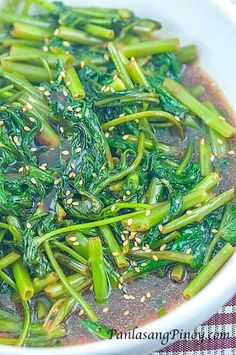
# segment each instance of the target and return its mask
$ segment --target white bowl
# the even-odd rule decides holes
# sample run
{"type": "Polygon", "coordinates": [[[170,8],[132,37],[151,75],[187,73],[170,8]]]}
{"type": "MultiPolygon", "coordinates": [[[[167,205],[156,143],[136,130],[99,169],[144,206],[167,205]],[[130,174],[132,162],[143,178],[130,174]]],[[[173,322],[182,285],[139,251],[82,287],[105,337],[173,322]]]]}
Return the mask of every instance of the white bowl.
{"type": "MultiPolygon", "coordinates": [[[[118,0],[97,0],[75,1],[71,0],[66,3],[77,5],[93,5],[111,7],[128,7],[134,10],[140,16],[153,18],[161,21],[164,27],[163,36],[178,36],[183,44],[196,43],[198,47],[202,66],[212,76],[222,89],[232,106],[236,110],[236,87],[235,83],[236,73],[236,6],[229,0],[145,0],[118,0]]],[[[208,285],[196,296],[191,300],[183,304],[162,318],[148,324],[138,330],[145,332],[166,332],[176,329],[189,331],[205,321],[236,293],[236,279],[234,273],[236,266],[236,255],[234,255],[208,285]]],[[[19,348],[0,346],[0,355],[47,355],[76,355],[135,354],[144,354],[164,347],[160,340],[119,340],[113,339],[88,344],[68,347],[44,349],[19,348]]],[[[178,339],[170,339],[169,344],[178,339]]]]}

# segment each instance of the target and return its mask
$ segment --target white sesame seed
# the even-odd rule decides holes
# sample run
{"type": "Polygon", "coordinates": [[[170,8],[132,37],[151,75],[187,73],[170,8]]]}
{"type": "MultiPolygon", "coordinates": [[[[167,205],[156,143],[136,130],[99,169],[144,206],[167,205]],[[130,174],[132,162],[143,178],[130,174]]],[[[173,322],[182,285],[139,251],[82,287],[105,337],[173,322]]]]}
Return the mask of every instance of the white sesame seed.
{"type": "Polygon", "coordinates": [[[205,145],[205,139],[203,137],[200,141],[201,146],[202,145],[205,145]]]}
{"type": "Polygon", "coordinates": [[[60,32],[58,28],[56,30],[55,28],[54,35],[57,36],[58,36],[59,32],[60,32]]]}
{"type": "Polygon", "coordinates": [[[46,96],[50,96],[52,94],[48,91],[45,91],[44,94],[46,96]]]}
{"type": "Polygon", "coordinates": [[[108,54],[104,54],[103,58],[104,58],[105,61],[109,62],[110,58],[109,58],[108,54]]]}
{"type": "Polygon", "coordinates": [[[75,172],[70,172],[69,174],[69,178],[74,178],[76,176],[75,172]]]}
{"type": "Polygon", "coordinates": [[[127,225],[130,226],[132,225],[133,221],[132,217],[131,219],[130,217],[127,222],[127,225]]]}
{"type": "Polygon", "coordinates": [[[107,131],[105,134],[105,138],[109,138],[110,136],[110,135],[107,131]]]}
{"type": "Polygon", "coordinates": [[[146,298],[146,296],[142,296],[140,299],[140,302],[143,303],[145,302],[146,298]]]}
{"type": "Polygon", "coordinates": [[[217,141],[219,144],[223,144],[223,143],[222,139],[218,138],[217,137],[217,141]]]}
{"type": "Polygon", "coordinates": [[[65,194],[67,195],[65,196],[69,196],[71,193],[70,189],[69,191],[68,189],[65,194]]]}
{"type": "Polygon", "coordinates": [[[72,198],[68,198],[70,199],[67,199],[66,203],[67,201],[67,204],[72,204],[73,200],[72,198]]]}
{"type": "Polygon", "coordinates": [[[30,152],[36,152],[37,150],[37,148],[36,147],[32,147],[30,150],[32,151],[30,152]]]}
{"type": "Polygon", "coordinates": [[[67,106],[67,110],[71,112],[73,111],[73,107],[71,106],[67,106]]]}
{"type": "Polygon", "coordinates": [[[149,298],[151,297],[151,295],[149,291],[146,293],[146,297],[149,298]]]}
{"type": "Polygon", "coordinates": [[[48,52],[49,50],[48,46],[44,45],[46,46],[43,46],[43,50],[44,52],[48,52]]]}
{"type": "Polygon", "coordinates": [[[112,204],[111,211],[115,211],[116,210],[116,206],[114,205],[113,206],[112,204]]]}
{"type": "Polygon", "coordinates": [[[129,300],[129,295],[125,294],[123,295],[124,299],[129,300]]]}
{"type": "Polygon", "coordinates": [[[158,257],[155,255],[153,255],[152,258],[154,261],[158,261],[158,257]]]}
{"type": "Polygon", "coordinates": [[[109,307],[105,307],[104,309],[103,307],[103,313],[107,313],[109,309],[107,308],[109,307]]]}
{"type": "Polygon", "coordinates": [[[79,147],[75,149],[76,154],[77,153],[80,153],[82,149],[79,147]]]}
{"type": "Polygon", "coordinates": [[[43,92],[44,90],[45,92],[45,87],[41,86],[38,88],[38,89],[43,92]]]}
{"type": "Polygon", "coordinates": [[[210,231],[214,234],[215,234],[219,232],[219,230],[214,228],[210,231]]]}
{"type": "Polygon", "coordinates": [[[97,177],[97,174],[96,173],[92,173],[93,178],[94,177],[97,177]]]}
{"type": "Polygon", "coordinates": [[[19,140],[17,136],[13,136],[13,140],[16,145],[20,146],[20,144],[19,140]]]}
{"type": "Polygon", "coordinates": [[[229,155],[234,155],[235,153],[235,151],[233,150],[231,150],[229,151],[228,152],[229,155]]]}
{"type": "Polygon", "coordinates": [[[187,254],[191,254],[192,250],[190,247],[189,249],[187,249],[185,253],[187,254]]]}
{"type": "Polygon", "coordinates": [[[123,140],[128,140],[129,136],[130,135],[123,135],[123,140]]]}
{"type": "Polygon", "coordinates": [[[54,183],[55,186],[59,184],[61,181],[60,179],[56,179],[55,178],[54,183]]]}
{"type": "Polygon", "coordinates": [[[115,258],[115,256],[119,256],[120,254],[117,252],[113,252],[112,254],[115,258]]]}
{"type": "Polygon", "coordinates": [[[36,180],[33,176],[31,179],[31,183],[33,184],[37,184],[36,180]]]}
{"type": "Polygon", "coordinates": [[[163,230],[163,226],[161,225],[159,225],[158,228],[161,233],[163,230]]]}
{"type": "Polygon", "coordinates": [[[127,311],[124,311],[123,315],[124,313],[124,317],[125,316],[129,315],[130,311],[129,310],[125,310],[127,311]]]}
{"type": "Polygon", "coordinates": [[[130,196],[131,194],[131,193],[128,189],[126,192],[126,195],[130,196]]]}
{"type": "Polygon", "coordinates": [[[210,159],[212,163],[215,159],[215,155],[213,153],[210,158],[210,159]]]}
{"type": "Polygon", "coordinates": [[[135,300],[136,299],[135,296],[131,295],[129,295],[129,299],[131,300],[135,300]]]}
{"type": "Polygon", "coordinates": [[[135,271],[138,273],[140,273],[140,268],[139,267],[135,267],[135,271]]]}
{"type": "Polygon", "coordinates": [[[77,241],[76,240],[73,244],[74,246],[78,246],[80,243],[77,241]]]}
{"type": "Polygon", "coordinates": [[[29,229],[33,226],[28,222],[27,221],[26,227],[29,229]]]}
{"type": "Polygon", "coordinates": [[[60,132],[63,133],[64,133],[64,127],[60,127],[60,132]]]}
{"type": "Polygon", "coordinates": [[[77,201],[75,201],[71,204],[74,206],[78,206],[79,204],[79,202],[77,201]]]}
{"type": "Polygon", "coordinates": [[[145,215],[148,216],[151,214],[151,210],[146,210],[145,215]]]}
{"type": "Polygon", "coordinates": [[[83,61],[81,61],[80,64],[81,69],[83,69],[85,65],[85,62],[83,61]]]}
{"type": "Polygon", "coordinates": [[[79,185],[83,185],[84,183],[85,182],[81,179],[79,182],[79,185]]]}
{"type": "Polygon", "coordinates": [[[70,42],[66,41],[63,41],[63,46],[68,47],[72,46],[71,45],[70,42]]]}
{"type": "Polygon", "coordinates": [[[69,151],[67,150],[63,150],[62,153],[64,156],[68,156],[69,155],[69,151]]]}
{"type": "Polygon", "coordinates": [[[114,129],[114,126],[110,127],[109,126],[108,130],[111,131],[114,129]]]}
{"type": "Polygon", "coordinates": [[[19,173],[20,171],[20,173],[24,171],[24,167],[20,167],[18,170],[19,173]]]}
{"type": "Polygon", "coordinates": [[[81,316],[85,313],[83,309],[82,308],[79,312],[79,316],[81,316]]]}
{"type": "Polygon", "coordinates": [[[164,244],[160,247],[160,251],[164,251],[166,248],[166,244],[164,244]]]}
{"type": "Polygon", "coordinates": [[[2,120],[0,120],[0,126],[3,126],[4,125],[4,121],[2,120]]]}
{"type": "Polygon", "coordinates": [[[73,242],[74,241],[76,241],[76,237],[74,236],[70,237],[69,240],[73,242]]]}
{"type": "Polygon", "coordinates": [[[63,94],[66,98],[68,96],[68,92],[65,90],[63,90],[63,94]]]}

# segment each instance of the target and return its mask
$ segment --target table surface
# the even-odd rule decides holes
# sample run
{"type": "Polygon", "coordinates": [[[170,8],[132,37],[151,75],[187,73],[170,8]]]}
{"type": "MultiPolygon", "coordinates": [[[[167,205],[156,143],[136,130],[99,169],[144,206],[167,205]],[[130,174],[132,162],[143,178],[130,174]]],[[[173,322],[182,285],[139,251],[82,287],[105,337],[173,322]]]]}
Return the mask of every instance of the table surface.
{"type": "Polygon", "coordinates": [[[200,334],[204,334],[204,339],[202,342],[198,339],[194,340],[181,340],[159,352],[155,352],[151,355],[221,355],[236,355],[236,296],[231,300],[224,306],[209,320],[205,323],[197,328],[195,332],[200,332],[200,334]],[[217,339],[212,339],[214,336],[219,338],[217,339]]]}

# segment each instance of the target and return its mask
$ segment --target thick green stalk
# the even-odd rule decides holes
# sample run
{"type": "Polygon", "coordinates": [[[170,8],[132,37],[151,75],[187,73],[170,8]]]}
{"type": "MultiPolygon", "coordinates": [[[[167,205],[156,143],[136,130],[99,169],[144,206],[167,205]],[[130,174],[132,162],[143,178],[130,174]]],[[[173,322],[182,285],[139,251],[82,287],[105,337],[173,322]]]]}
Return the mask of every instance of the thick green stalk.
{"type": "Polygon", "coordinates": [[[93,286],[95,297],[97,302],[99,303],[103,303],[107,301],[109,294],[109,286],[107,277],[105,269],[104,259],[103,254],[101,241],[99,237],[93,237],[88,240],[89,253],[89,260],[92,274],[93,286]]]}
{"type": "Polygon", "coordinates": [[[192,191],[196,191],[200,189],[205,189],[207,191],[211,190],[211,189],[217,185],[220,180],[220,177],[218,173],[213,172],[211,173],[205,177],[194,187],[192,191]]]}
{"type": "Polygon", "coordinates": [[[230,137],[236,134],[236,129],[228,123],[227,123],[223,117],[215,113],[209,109],[203,104],[192,96],[188,91],[188,90],[184,88],[182,84],[180,84],[169,78],[166,78],[163,83],[163,87],[173,96],[195,114],[202,119],[205,124],[209,127],[220,133],[225,137],[230,137]]]}
{"type": "Polygon", "coordinates": [[[33,297],[34,293],[34,287],[29,275],[27,268],[25,267],[21,261],[17,261],[13,264],[12,265],[12,269],[16,284],[18,290],[21,298],[23,301],[27,301],[33,297]]]}
{"type": "MultiPolygon", "coordinates": [[[[46,286],[44,290],[46,294],[52,298],[55,298],[63,296],[68,293],[66,288],[61,281],[56,282],[56,283],[46,286]]],[[[85,277],[77,273],[75,274],[73,274],[67,277],[67,280],[71,286],[77,290],[79,287],[81,290],[81,286],[84,284],[85,278],[85,277]]]]}
{"type": "Polygon", "coordinates": [[[147,192],[145,193],[145,197],[146,199],[148,204],[155,204],[161,201],[163,194],[164,185],[162,183],[159,178],[155,177],[153,177],[149,185],[147,192]]]}
{"type": "Polygon", "coordinates": [[[52,244],[54,246],[58,249],[70,255],[72,258],[85,265],[87,265],[87,260],[78,253],[69,247],[65,244],[61,242],[57,241],[53,241],[52,244]]]}
{"type": "Polygon", "coordinates": [[[49,333],[50,333],[56,329],[64,320],[73,309],[76,304],[76,302],[75,298],[71,297],[67,299],[61,299],[54,303],[50,310],[46,319],[43,326],[45,330],[49,333]]]}
{"type": "MultiPolygon", "coordinates": [[[[150,206],[149,209],[142,212],[138,215],[127,219],[122,222],[123,227],[128,229],[132,231],[137,231],[144,232],[150,230],[152,227],[161,222],[164,217],[169,213],[170,207],[170,202],[163,203],[150,206]]],[[[188,209],[208,199],[209,196],[205,190],[199,190],[195,191],[191,191],[183,197],[183,204],[181,210],[183,212],[188,209]]]]}
{"type": "Polygon", "coordinates": [[[73,67],[66,70],[65,80],[64,78],[65,83],[73,97],[76,98],[83,99],[85,96],[85,91],[78,75],[75,69],[73,67]]]}
{"type": "Polygon", "coordinates": [[[132,57],[129,63],[126,67],[127,70],[132,80],[135,84],[137,84],[141,85],[145,87],[149,87],[149,84],[141,67],[135,59],[135,58],[132,57]]]}
{"type": "Polygon", "coordinates": [[[171,271],[170,275],[171,279],[177,282],[179,282],[183,281],[185,274],[185,269],[183,265],[176,265],[171,271]]]}
{"type": "Polygon", "coordinates": [[[34,17],[32,16],[28,16],[20,15],[12,13],[1,11],[0,14],[0,23],[6,23],[11,25],[14,23],[19,23],[42,27],[50,27],[50,24],[45,21],[38,20],[34,17]]]}
{"type": "Polygon", "coordinates": [[[114,29],[107,28],[93,24],[89,23],[85,25],[85,31],[94,36],[97,37],[105,38],[106,39],[111,40],[114,38],[115,34],[116,33],[112,30],[114,29]]]}
{"type": "Polygon", "coordinates": [[[62,283],[70,294],[72,295],[84,310],[92,321],[96,321],[97,319],[96,315],[90,306],[87,302],[70,284],[55,258],[47,240],[45,241],[44,242],[44,247],[47,255],[52,267],[57,273],[62,283]]]}
{"type": "MultiPolygon", "coordinates": [[[[173,145],[167,143],[159,142],[160,141],[154,142],[153,140],[145,138],[144,146],[148,151],[152,151],[155,147],[156,146],[162,152],[168,155],[175,155],[178,151],[178,149],[173,145]]],[[[137,144],[138,142],[138,137],[129,134],[125,136],[125,139],[127,139],[127,141],[137,144]]]]}
{"type": "Polygon", "coordinates": [[[127,57],[129,58],[134,57],[141,57],[154,54],[170,52],[175,51],[179,49],[179,40],[177,39],[157,39],[159,40],[154,40],[145,42],[141,42],[137,44],[133,44],[124,46],[122,50],[123,54],[127,57]]]}
{"type": "Polygon", "coordinates": [[[187,225],[195,222],[199,222],[209,214],[216,210],[217,209],[223,206],[234,198],[234,189],[230,189],[211,199],[202,207],[197,208],[194,210],[189,214],[185,214],[178,218],[172,221],[165,225],[162,229],[162,233],[165,234],[169,233],[187,225]]]}
{"type": "Polygon", "coordinates": [[[171,233],[158,240],[156,240],[150,243],[150,247],[153,249],[157,249],[161,247],[163,245],[165,245],[173,241],[180,235],[179,232],[175,231],[171,233]]]}
{"type": "Polygon", "coordinates": [[[235,248],[230,245],[232,244],[227,243],[216,255],[207,265],[206,264],[197,276],[196,276],[184,290],[183,292],[183,296],[187,299],[189,299],[196,295],[211,279],[224,264],[230,257],[234,254],[235,248]]]}
{"type": "Polygon", "coordinates": [[[16,261],[20,259],[20,255],[14,252],[11,252],[0,259],[0,269],[3,269],[14,263],[16,261]]]}
{"type": "Polygon", "coordinates": [[[50,12],[55,13],[59,12],[59,9],[55,3],[47,0],[31,0],[32,2],[33,3],[34,3],[45,10],[50,12]]]}
{"type": "Polygon", "coordinates": [[[5,60],[3,61],[2,62],[2,69],[10,73],[14,73],[15,72],[22,75],[31,82],[40,83],[45,81],[46,82],[50,81],[50,77],[48,71],[44,68],[37,66],[29,64],[12,62],[10,61],[5,60]]]}
{"type": "Polygon", "coordinates": [[[62,253],[56,252],[58,253],[54,253],[55,256],[59,263],[71,270],[83,276],[88,276],[89,274],[89,270],[88,266],[85,265],[69,256],[66,255],[62,253]]]}
{"type": "Polygon", "coordinates": [[[119,76],[127,89],[133,88],[133,84],[128,73],[122,60],[122,58],[120,52],[115,46],[113,43],[109,43],[107,48],[110,56],[116,68],[118,76],[119,76]]]}
{"type": "Polygon", "coordinates": [[[201,175],[204,177],[209,175],[211,171],[211,151],[209,143],[205,140],[207,139],[202,138],[199,142],[199,159],[201,171],[201,175]]]}
{"type": "Polygon", "coordinates": [[[19,23],[14,23],[14,26],[12,32],[11,30],[11,35],[16,38],[18,38],[30,40],[43,41],[47,38],[48,38],[52,37],[53,33],[50,29],[37,26],[33,25],[35,26],[19,23]]]}
{"type": "Polygon", "coordinates": [[[119,268],[123,268],[129,265],[124,255],[123,254],[119,244],[116,239],[109,225],[105,225],[107,226],[102,226],[101,225],[100,230],[107,245],[116,263],[116,264],[119,268]]]}
{"type": "Polygon", "coordinates": [[[59,280],[57,273],[53,272],[51,272],[47,274],[42,278],[37,277],[33,279],[33,284],[35,293],[38,293],[44,290],[48,285],[53,284],[59,280]]]}
{"type": "Polygon", "coordinates": [[[86,45],[95,45],[101,43],[100,39],[91,36],[87,34],[88,33],[72,28],[62,26],[55,30],[55,35],[59,38],[76,43],[86,45]]]}
{"type": "Polygon", "coordinates": [[[195,45],[189,45],[187,46],[181,47],[176,53],[177,57],[181,63],[187,63],[192,61],[196,59],[197,59],[198,55],[197,53],[197,49],[195,45]]]}
{"type": "Polygon", "coordinates": [[[154,260],[155,257],[157,262],[159,260],[162,261],[171,261],[189,265],[193,262],[194,258],[192,255],[178,252],[173,250],[163,251],[143,251],[140,250],[136,251],[130,251],[129,254],[130,256],[141,259],[147,259],[154,260]]]}
{"type": "Polygon", "coordinates": [[[186,167],[190,164],[192,157],[194,149],[194,145],[192,141],[191,140],[188,144],[187,150],[186,151],[181,162],[176,171],[177,176],[178,175],[181,175],[184,171],[186,167]]]}
{"type": "Polygon", "coordinates": [[[47,306],[43,301],[39,300],[37,302],[37,317],[39,320],[44,319],[45,319],[48,313],[48,308],[47,306]]]}

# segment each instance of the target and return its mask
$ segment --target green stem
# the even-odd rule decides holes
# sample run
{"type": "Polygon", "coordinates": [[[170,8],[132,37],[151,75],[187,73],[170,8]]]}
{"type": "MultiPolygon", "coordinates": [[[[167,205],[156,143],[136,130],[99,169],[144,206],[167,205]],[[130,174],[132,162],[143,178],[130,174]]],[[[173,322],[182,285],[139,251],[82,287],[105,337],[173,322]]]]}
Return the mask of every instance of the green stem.
{"type": "Polygon", "coordinates": [[[72,95],[75,98],[83,99],[85,96],[85,91],[78,75],[75,69],[73,67],[68,69],[67,69],[65,78],[64,80],[72,95]]]}
{"type": "Polygon", "coordinates": [[[123,254],[119,244],[116,239],[109,225],[105,225],[100,227],[100,230],[106,243],[108,246],[110,251],[113,256],[117,266],[119,267],[117,268],[123,268],[129,265],[124,255],[123,254]]]}
{"type": "Polygon", "coordinates": [[[71,270],[78,273],[83,276],[87,276],[89,275],[89,271],[88,266],[87,266],[68,256],[62,253],[55,253],[54,255],[60,264],[61,264],[71,270]]]}
{"type": "Polygon", "coordinates": [[[171,279],[177,282],[179,282],[183,281],[185,274],[185,269],[183,265],[176,265],[171,271],[170,275],[171,279]]]}
{"type": "Polygon", "coordinates": [[[204,266],[200,273],[194,278],[184,290],[183,292],[183,296],[187,299],[189,299],[196,295],[211,279],[224,264],[234,253],[235,249],[230,245],[232,244],[227,243],[216,255],[208,264],[204,266]]]}
{"type": "Polygon", "coordinates": [[[115,32],[111,29],[89,23],[90,24],[85,25],[85,31],[92,35],[96,37],[99,37],[111,40],[115,37],[115,32]]]}
{"type": "MultiPolygon", "coordinates": [[[[159,142],[160,141],[155,142],[152,140],[145,138],[144,147],[149,151],[151,151],[155,149],[155,146],[162,152],[168,155],[174,155],[178,152],[177,148],[173,145],[167,143],[159,142]]],[[[130,134],[125,136],[125,139],[127,139],[127,141],[137,144],[139,138],[130,134]]]]}
{"type": "Polygon", "coordinates": [[[223,117],[215,113],[209,109],[203,104],[192,96],[188,91],[188,90],[184,88],[182,84],[180,84],[169,78],[166,78],[163,83],[163,87],[180,102],[187,107],[195,114],[202,119],[205,124],[209,127],[213,129],[221,134],[225,137],[231,137],[236,133],[236,129],[228,123],[227,123],[223,117]]]}
{"type": "Polygon", "coordinates": [[[53,272],[51,272],[47,274],[42,278],[37,277],[33,279],[33,284],[35,292],[36,293],[38,293],[44,290],[48,285],[53,284],[59,280],[57,273],[53,272]]]}
{"type": "Polygon", "coordinates": [[[75,298],[71,297],[67,299],[61,299],[54,303],[50,310],[46,319],[43,326],[45,330],[49,333],[50,333],[56,329],[64,320],[72,310],[76,304],[76,302],[75,298]]]}
{"type": "Polygon", "coordinates": [[[11,34],[13,37],[30,40],[43,41],[47,38],[48,38],[52,37],[53,33],[50,29],[37,26],[33,25],[35,26],[19,23],[14,23],[14,26],[12,32],[11,30],[11,34]]]}
{"type": "Polygon", "coordinates": [[[218,173],[213,172],[211,173],[205,177],[194,187],[192,191],[196,191],[200,189],[203,189],[207,191],[211,190],[213,187],[217,185],[220,180],[220,177],[218,173]]]}
{"type": "Polygon", "coordinates": [[[103,254],[101,241],[99,237],[93,237],[88,240],[89,253],[89,260],[92,274],[93,286],[95,297],[97,302],[99,303],[103,303],[107,301],[109,294],[109,287],[105,267],[103,254]]]}
{"type": "Polygon", "coordinates": [[[150,243],[150,247],[154,249],[158,249],[159,248],[163,245],[165,245],[173,241],[180,235],[179,232],[175,231],[171,233],[158,240],[156,240],[152,243],[150,243]]]}
{"type": "Polygon", "coordinates": [[[177,57],[181,63],[187,63],[193,61],[198,58],[197,49],[195,45],[189,45],[187,46],[181,47],[176,53],[177,57]]]}
{"type": "Polygon", "coordinates": [[[179,166],[176,171],[176,175],[181,175],[189,164],[190,164],[191,160],[193,155],[194,145],[192,141],[191,140],[188,144],[188,145],[187,149],[179,166]]]}
{"type": "Polygon", "coordinates": [[[91,320],[95,321],[98,319],[97,318],[94,312],[85,299],[71,286],[66,277],[64,273],[60,267],[54,256],[47,240],[45,240],[44,243],[44,247],[47,255],[52,267],[57,273],[62,283],[68,291],[76,300],[84,310],[87,314],[91,320]]]}
{"type": "Polygon", "coordinates": [[[8,254],[0,259],[0,269],[3,269],[14,263],[16,261],[20,259],[20,255],[14,252],[12,252],[8,254]]]}
{"type": "Polygon", "coordinates": [[[78,253],[66,245],[58,241],[53,241],[52,244],[54,246],[58,249],[70,255],[72,258],[85,265],[87,265],[87,260],[78,253]]]}
{"type": "Polygon", "coordinates": [[[209,144],[203,137],[199,142],[199,158],[201,171],[201,175],[204,177],[209,175],[211,171],[211,152],[209,144]]]}
{"type": "Polygon", "coordinates": [[[122,50],[123,54],[127,57],[129,58],[134,57],[141,57],[154,54],[170,52],[175,51],[179,49],[179,40],[177,39],[166,39],[162,40],[158,39],[159,40],[154,40],[145,42],[141,42],[137,44],[133,44],[124,46],[122,50]]]}
{"type": "Polygon", "coordinates": [[[137,250],[139,251],[133,251],[129,252],[129,255],[136,258],[147,259],[153,260],[155,258],[162,261],[166,260],[167,261],[171,261],[189,265],[193,262],[194,258],[192,255],[178,252],[176,251],[171,250],[165,251],[141,251],[137,250]]]}
{"type": "Polygon", "coordinates": [[[17,261],[13,264],[12,265],[12,269],[16,284],[18,290],[22,300],[27,301],[33,297],[34,293],[34,288],[27,269],[23,264],[21,261],[17,261]]]}
{"type": "Polygon", "coordinates": [[[55,32],[57,37],[65,40],[80,44],[87,45],[95,45],[101,43],[100,39],[93,37],[89,35],[85,32],[75,29],[67,27],[61,26],[55,32]]]}
{"type": "Polygon", "coordinates": [[[124,64],[123,65],[121,54],[119,50],[117,49],[113,43],[109,43],[107,48],[110,56],[116,68],[117,72],[117,73],[121,79],[127,89],[133,88],[133,84],[127,71],[124,64]]]}
{"type": "Polygon", "coordinates": [[[50,27],[50,24],[44,21],[37,20],[36,18],[32,16],[28,16],[20,15],[12,13],[1,11],[0,14],[0,23],[6,23],[11,25],[14,23],[21,23],[23,24],[36,26],[43,27],[50,27]]]}
{"type": "Polygon", "coordinates": [[[141,85],[145,87],[149,87],[149,84],[141,67],[135,59],[135,58],[132,57],[129,63],[126,67],[127,70],[132,80],[135,84],[137,84],[141,85]]]}
{"type": "Polygon", "coordinates": [[[163,227],[162,231],[163,235],[179,229],[187,225],[195,222],[199,222],[209,214],[216,210],[217,209],[223,206],[234,198],[234,189],[230,189],[215,197],[211,199],[202,207],[197,208],[193,210],[191,214],[185,214],[182,216],[170,222],[163,227]]]}
{"type": "Polygon", "coordinates": [[[47,306],[43,301],[39,300],[37,302],[37,317],[39,320],[43,319],[47,316],[48,312],[48,308],[47,306]]]}
{"type": "Polygon", "coordinates": [[[151,111],[145,111],[127,115],[113,119],[101,125],[104,130],[110,129],[108,128],[112,127],[128,122],[136,120],[144,119],[145,118],[150,119],[154,119],[158,121],[163,121],[161,120],[165,119],[169,121],[175,125],[178,129],[180,133],[180,136],[183,137],[183,129],[176,117],[169,113],[164,111],[159,111],[155,110],[151,111]]]}

